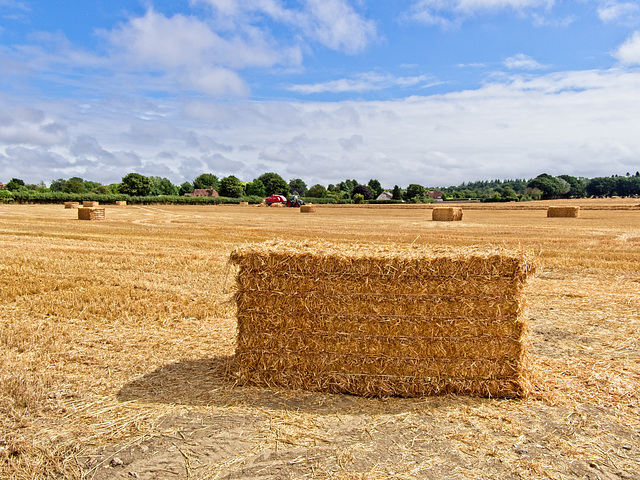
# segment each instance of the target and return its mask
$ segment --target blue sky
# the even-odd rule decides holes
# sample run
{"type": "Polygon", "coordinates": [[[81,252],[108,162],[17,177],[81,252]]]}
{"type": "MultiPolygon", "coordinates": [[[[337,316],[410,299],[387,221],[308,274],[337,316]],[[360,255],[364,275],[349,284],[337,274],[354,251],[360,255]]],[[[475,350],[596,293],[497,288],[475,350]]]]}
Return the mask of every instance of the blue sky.
{"type": "Polygon", "coordinates": [[[589,177],[636,172],[640,167],[640,2],[621,0],[389,0],[96,0],[90,1],[0,0],[0,182],[16,177],[31,183],[75,176],[104,183],[118,182],[128,172],[167,177],[177,185],[202,173],[234,175],[246,181],[273,170],[287,179],[302,178],[309,185],[378,178],[385,187],[415,183],[435,187],[486,179],[531,178],[542,172],[589,177]]]}

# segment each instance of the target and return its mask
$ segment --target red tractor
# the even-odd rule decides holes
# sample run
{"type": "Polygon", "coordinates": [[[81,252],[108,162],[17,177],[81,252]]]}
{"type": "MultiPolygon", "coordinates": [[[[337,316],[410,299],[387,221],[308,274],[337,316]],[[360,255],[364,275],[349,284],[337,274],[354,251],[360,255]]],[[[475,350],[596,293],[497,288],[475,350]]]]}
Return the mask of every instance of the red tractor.
{"type": "Polygon", "coordinates": [[[267,206],[270,206],[275,203],[281,203],[289,207],[300,207],[301,205],[305,205],[305,202],[300,199],[297,195],[293,195],[288,199],[282,195],[274,194],[270,196],[265,200],[267,206]]]}
{"type": "Polygon", "coordinates": [[[286,206],[287,201],[286,197],[285,197],[281,195],[273,194],[266,199],[266,203],[268,207],[275,203],[281,203],[286,206]]]}

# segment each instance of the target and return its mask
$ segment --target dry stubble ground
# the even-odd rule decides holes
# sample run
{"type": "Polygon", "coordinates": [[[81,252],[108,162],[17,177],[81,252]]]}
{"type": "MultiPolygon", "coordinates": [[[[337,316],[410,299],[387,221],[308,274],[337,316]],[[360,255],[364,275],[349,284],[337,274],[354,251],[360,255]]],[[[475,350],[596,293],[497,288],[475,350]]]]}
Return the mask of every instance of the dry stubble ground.
{"type": "Polygon", "coordinates": [[[297,210],[231,206],[185,207],[155,206],[107,207],[107,221],[78,221],[76,211],[56,206],[0,204],[0,478],[139,478],[144,479],[283,478],[455,478],[518,479],[522,478],[589,479],[640,478],[640,211],[635,200],[584,201],[579,219],[546,218],[543,204],[487,206],[465,205],[463,222],[432,222],[429,208],[319,208],[315,214],[300,214],[297,210]],[[543,270],[527,287],[534,357],[538,370],[537,391],[529,398],[517,401],[449,396],[413,399],[375,399],[233,386],[232,378],[235,331],[232,270],[227,263],[229,252],[240,242],[282,238],[295,242],[316,238],[345,242],[519,245],[534,248],[543,270]]]}

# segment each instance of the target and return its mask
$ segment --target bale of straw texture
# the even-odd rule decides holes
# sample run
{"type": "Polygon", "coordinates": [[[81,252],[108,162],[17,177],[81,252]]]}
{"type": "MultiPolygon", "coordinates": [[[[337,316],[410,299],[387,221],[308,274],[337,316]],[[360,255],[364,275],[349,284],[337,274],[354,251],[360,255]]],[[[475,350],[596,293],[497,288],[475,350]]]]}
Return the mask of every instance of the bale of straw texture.
{"type": "Polygon", "coordinates": [[[239,202],[239,206],[247,206],[250,204],[247,202],[239,202]]]}
{"type": "Polygon", "coordinates": [[[78,209],[78,220],[105,220],[105,208],[83,207],[78,209]]]}
{"type": "Polygon", "coordinates": [[[303,213],[315,213],[316,211],[316,206],[314,205],[304,205],[300,206],[300,212],[303,213]]]}
{"type": "Polygon", "coordinates": [[[432,221],[461,221],[463,215],[462,208],[458,207],[435,207],[432,212],[432,221]]]}
{"type": "Polygon", "coordinates": [[[99,202],[97,201],[83,201],[83,207],[89,207],[87,208],[93,207],[97,207],[99,204],[99,202]]]}
{"type": "Polygon", "coordinates": [[[64,202],[64,208],[67,209],[77,209],[79,206],[79,202],[64,202]]]}
{"type": "Polygon", "coordinates": [[[243,245],[231,253],[231,262],[238,266],[236,299],[238,320],[237,359],[239,383],[371,396],[419,396],[454,393],[480,396],[509,397],[525,396],[530,388],[527,324],[524,312],[523,287],[528,276],[535,271],[532,253],[489,248],[437,249],[367,245],[342,245],[320,242],[291,245],[281,242],[243,245]]]}
{"type": "Polygon", "coordinates": [[[274,207],[279,208],[286,206],[285,205],[279,202],[275,202],[270,205],[270,207],[274,207]]]}
{"type": "Polygon", "coordinates": [[[115,201],[115,205],[118,206],[126,206],[127,204],[127,202],[125,201],[115,201]]]}
{"type": "Polygon", "coordinates": [[[550,206],[547,210],[547,217],[561,217],[576,218],[579,216],[580,206],[550,206]]]}

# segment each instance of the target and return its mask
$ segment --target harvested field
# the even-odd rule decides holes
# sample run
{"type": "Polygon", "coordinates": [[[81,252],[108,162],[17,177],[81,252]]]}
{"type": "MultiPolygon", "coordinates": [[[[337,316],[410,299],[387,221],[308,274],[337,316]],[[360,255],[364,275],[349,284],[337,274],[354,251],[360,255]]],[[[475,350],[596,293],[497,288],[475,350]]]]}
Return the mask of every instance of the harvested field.
{"type": "Polygon", "coordinates": [[[109,209],[106,221],[78,223],[76,212],[53,205],[0,205],[0,478],[142,478],[263,478],[376,479],[391,478],[570,479],[631,479],[640,477],[640,211],[635,200],[580,201],[580,217],[568,223],[540,215],[552,202],[467,207],[464,222],[430,222],[431,208],[318,207],[315,215],[300,215],[298,209],[240,209],[235,206],[133,206],[109,209]],[[525,399],[511,400],[446,395],[420,398],[372,398],[235,385],[236,312],[233,300],[236,270],[228,261],[230,252],[244,242],[280,239],[292,245],[309,239],[351,243],[451,246],[493,245],[534,250],[540,270],[525,286],[536,380],[533,393],[525,399]]]}

